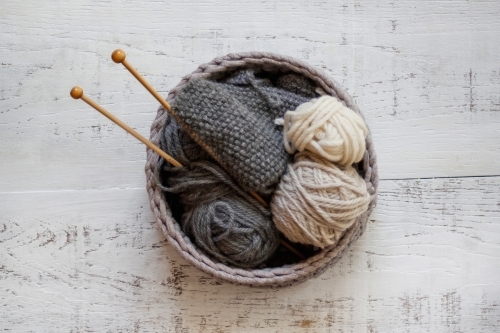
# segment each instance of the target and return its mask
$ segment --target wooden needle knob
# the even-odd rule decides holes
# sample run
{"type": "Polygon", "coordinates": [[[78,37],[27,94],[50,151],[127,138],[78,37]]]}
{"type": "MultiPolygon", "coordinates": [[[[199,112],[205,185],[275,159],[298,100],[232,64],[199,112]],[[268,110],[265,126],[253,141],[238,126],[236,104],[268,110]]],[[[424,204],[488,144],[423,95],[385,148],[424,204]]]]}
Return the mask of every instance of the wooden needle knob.
{"type": "Polygon", "coordinates": [[[116,63],[121,63],[125,60],[126,56],[125,52],[123,50],[119,49],[118,49],[114,51],[111,56],[112,60],[116,63]]]}
{"type": "Polygon", "coordinates": [[[83,93],[83,89],[81,88],[82,87],[76,86],[72,88],[70,92],[71,97],[75,99],[80,99],[82,97],[83,93]]]}

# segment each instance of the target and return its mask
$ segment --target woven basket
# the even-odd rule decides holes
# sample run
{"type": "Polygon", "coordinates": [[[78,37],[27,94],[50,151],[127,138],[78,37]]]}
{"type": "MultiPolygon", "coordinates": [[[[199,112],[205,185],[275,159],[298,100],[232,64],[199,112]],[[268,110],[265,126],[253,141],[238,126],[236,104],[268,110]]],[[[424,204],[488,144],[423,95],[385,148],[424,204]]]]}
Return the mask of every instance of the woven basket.
{"type": "MultiPolygon", "coordinates": [[[[235,283],[256,286],[287,286],[302,282],[323,272],[342,257],[353,243],[361,236],[366,226],[369,216],[375,205],[378,181],[376,157],[370,133],[366,139],[366,149],[363,160],[358,164],[359,172],[366,182],[367,188],[371,196],[368,210],[356,219],[355,223],[348,229],[336,245],[327,247],[308,258],[298,263],[280,267],[249,270],[228,266],[213,260],[207,256],[183,233],[179,224],[173,217],[171,211],[166,202],[162,191],[156,184],[155,172],[159,165],[159,156],[148,148],[146,166],[147,186],[151,207],[158,223],[170,244],[189,262],[203,271],[215,277],[235,283]]],[[[328,94],[337,97],[358,114],[362,115],[352,98],[339,84],[320,71],[304,62],[285,56],[270,53],[253,52],[247,53],[230,54],[226,56],[217,58],[207,64],[203,64],[194,72],[184,77],[178,85],[170,91],[167,101],[171,102],[186,83],[195,78],[216,78],[238,69],[249,68],[259,71],[274,72],[294,72],[308,78],[314,82],[328,94]]],[[[160,107],[151,128],[150,140],[158,146],[166,116],[166,109],[160,107]]]]}

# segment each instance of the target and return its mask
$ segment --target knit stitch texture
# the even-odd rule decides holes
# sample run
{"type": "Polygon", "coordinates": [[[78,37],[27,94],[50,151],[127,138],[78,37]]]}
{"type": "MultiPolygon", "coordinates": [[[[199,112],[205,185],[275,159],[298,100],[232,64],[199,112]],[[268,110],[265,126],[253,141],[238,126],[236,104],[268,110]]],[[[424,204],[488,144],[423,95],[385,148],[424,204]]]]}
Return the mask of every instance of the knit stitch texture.
{"type": "Polygon", "coordinates": [[[303,95],[273,86],[269,80],[256,78],[251,71],[239,72],[222,83],[202,79],[190,81],[176,97],[173,106],[175,117],[184,128],[246,191],[270,194],[287,168],[288,155],[283,148],[283,137],[281,128],[274,124],[274,119],[282,117],[286,111],[295,109],[299,105],[308,101],[313,95],[314,88],[308,80],[299,80],[295,74],[279,80],[281,86],[293,86],[295,90],[303,95]]]}

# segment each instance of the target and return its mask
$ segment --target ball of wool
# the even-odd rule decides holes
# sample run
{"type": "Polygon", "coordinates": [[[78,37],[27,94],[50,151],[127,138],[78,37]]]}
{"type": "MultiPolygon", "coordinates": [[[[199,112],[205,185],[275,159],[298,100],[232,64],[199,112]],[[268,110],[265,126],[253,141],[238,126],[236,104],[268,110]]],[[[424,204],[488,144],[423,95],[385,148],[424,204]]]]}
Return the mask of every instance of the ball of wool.
{"type": "Polygon", "coordinates": [[[352,166],[339,166],[317,155],[307,152],[296,154],[293,163],[289,165],[288,169],[274,193],[270,207],[275,225],[286,237],[292,241],[304,244],[308,244],[323,248],[330,245],[334,245],[340,238],[345,230],[353,224],[356,218],[367,210],[370,199],[365,182],[352,166]]]}
{"type": "Polygon", "coordinates": [[[307,150],[315,153],[333,162],[346,166],[360,161],[363,157],[365,150],[365,140],[368,131],[365,122],[360,116],[350,109],[345,106],[338,100],[334,97],[326,95],[302,104],[294,111],[289,111],[284,114],[284,142],[287,152],[291,154],[297,151],[301,152],[307,150]]]}
{"type": "MultiPolygon", "coordinates": [[[[279,241],[276,228],[272,222],[270,211],[265,208],[250,195],[242,190],[223,169],[218,166],[204,150],[185,133],[171,116],[167,116],[164,128],[164,134],[160,143],[162,149],[181,163],[184,167],[174,167],[164,161],[161,177],[164,183],[160,185],[164,191],[175,195],[183,210],[180,224],[185,234],[191,238],[197,246],[206,253],[223,263],[245,268],[257,267],[271,257],[279,245],[279,241]]],[[[174,205],[173,209],[179,209],[174,205]]]]}
{"type": "Polygon", "coordinates": [[[276,249],[278,244],[275,230],[267,217],[262,214],[247,201],[235,196],[226,196],[205,204],[195,206],[184,214],[182,219],[183,231],[194,238],[197,246],[222,262],[241,267],[250,268],[257,266],[270,257],[276,249]]]}

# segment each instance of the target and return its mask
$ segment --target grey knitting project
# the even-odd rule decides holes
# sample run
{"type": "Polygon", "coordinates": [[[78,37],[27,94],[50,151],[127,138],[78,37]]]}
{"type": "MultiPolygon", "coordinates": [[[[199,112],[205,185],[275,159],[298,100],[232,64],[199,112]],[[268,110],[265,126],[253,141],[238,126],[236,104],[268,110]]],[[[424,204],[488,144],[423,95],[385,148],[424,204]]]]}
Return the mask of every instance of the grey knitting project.
{"type": "MultiPolygon", "coordinates": [[[[156,153],[148,148],[146,166],[147,188],[153,213],[169,244],[184,258],[191,264],[216,278],[239,284],[270,287],[275,286],[287,286],[299,283],[320,274],[340,259],[365,230],[369,216],[375,206],[378,183],[377,160],[370,132],[366,139],[366,150],[362,161],[355,166],[365,181],[370,197],[369,209],[357,218],[350,228],[344,234],[337,244],[316,252],[305,260],[280,267],[266,268],[244,269],[222,264],[209,256],[191,241],[182,230],[179,224],[172,215],[172,211],[156,178],[161,159],[156,153]]],[[[295,84],[290,79],[286,85],[279,85],[279,79],[275,82],[279,87],[304,96],[310,97],[316,87],[321,88],[326,94],[336,97],[356,113],[363,116],[352,98],[343,87],[323,72],[304,62],[285,56],[270,53],[252,52],[250,53],[230,54],[213,60],[209,63],[200,65],[198,69],[183,78],[179,84],[169,92],[167,100],[171,104],[185,87],[194,80],[203,79],[219,79],[237,71],[251,69],[261,73],[275,75],[291,74],[313,82],[314,88],[303,89],[301,83],[295,84]]],[[[150,140],[157,145],[160,141],[168,112],[161,106],[151,128],[150,140]]],[[[250,130],[259,131],[262,129],[250,128],[250,130]]]]}
{"type": "Polygon", "coordinates": [[[297,93],[286,90],[279,86],[274,87],[268,79],[256,79],[252,71],[241,71],[223,82],[215,82],[202,79],[190,81],[180,92],[175,99],[173,106],[175,117],[188,132],[246,191],[271,194],[286,169],[289,156],[283,148],[283,130],[274,124],[274,119],[281,118],[286,111],[291,110],[315,96],[314,89],[310,81],[293,74],[280,77],[278,84],[285,87],[291,86],[297,93]]]}

